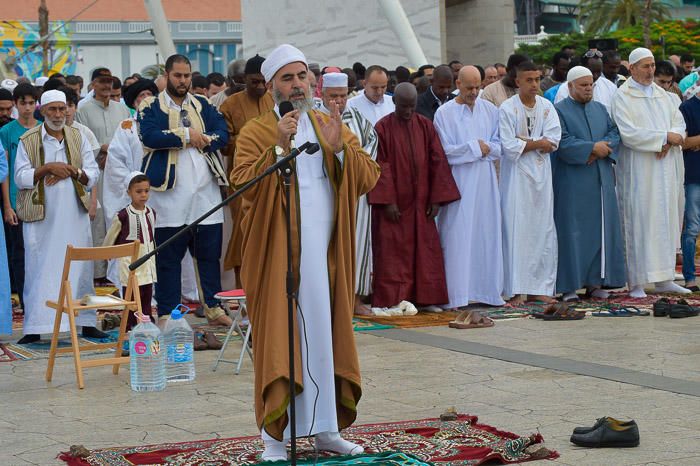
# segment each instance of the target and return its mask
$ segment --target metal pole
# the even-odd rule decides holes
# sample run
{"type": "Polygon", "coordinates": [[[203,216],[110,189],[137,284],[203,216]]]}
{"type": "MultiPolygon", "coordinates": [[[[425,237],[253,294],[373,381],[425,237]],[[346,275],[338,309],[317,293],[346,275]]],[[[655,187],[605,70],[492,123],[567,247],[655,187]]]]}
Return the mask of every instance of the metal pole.
{"type": "Polygon", "coordinates": [[[149,18],[151,22],[154,35],[162,56],[166,58],[177,53],[168,27],[168,23],[163,10],[161,0],[144,0],[144,2],[149,18]]]}
{"type": "Polygon", "coordinates": [[[385,15],[404,50],[411,66],[418,67],[428,63],[425,55],[421,47],[405,12],[399,0],[379,0],[379,3],[382,8],[385,15]]]}

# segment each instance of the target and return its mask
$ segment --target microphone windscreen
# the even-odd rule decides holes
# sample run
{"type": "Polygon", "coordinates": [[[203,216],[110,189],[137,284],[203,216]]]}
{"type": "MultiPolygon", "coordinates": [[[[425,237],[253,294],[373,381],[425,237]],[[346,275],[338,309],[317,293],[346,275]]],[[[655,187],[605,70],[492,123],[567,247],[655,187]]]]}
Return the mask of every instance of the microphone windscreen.
{"type": "Polygon", "coordinates": [[[288,113],[294,110],[293,104],[288,101],[284,101],[279,104],[279,112],[281,117],[283,117],[288,113]]]}

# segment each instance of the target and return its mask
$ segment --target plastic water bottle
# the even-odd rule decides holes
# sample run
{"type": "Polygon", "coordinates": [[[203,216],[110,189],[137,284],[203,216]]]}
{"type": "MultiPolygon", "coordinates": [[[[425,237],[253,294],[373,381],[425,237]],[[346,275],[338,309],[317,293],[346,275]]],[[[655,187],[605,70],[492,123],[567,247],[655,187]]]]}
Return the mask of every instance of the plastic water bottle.
{"type": "Polygon", "coordinates": [[[147,391],[161,391],[166,387],[165,364],[165,355],[162,349],[162,335],[160,330],[146,315],[142,315],[137,326],[131,330],[129,341],[130,353],[130,378],[132,390],[140,392],[147,391]]]}
{"type": "Polygon", "coordinates": [[[193,381],[195,378],[195,370],[193,354],[193,343],[194,333],[188,322],[182,317],[190,310],[183,305],[179,305],[171,312],[170,319],[167,320],[164,331],[164,339],[166,350],[166,374],[167,382],[193,381]],[[181,307],[187,309],[183,314],[181,307]]]}

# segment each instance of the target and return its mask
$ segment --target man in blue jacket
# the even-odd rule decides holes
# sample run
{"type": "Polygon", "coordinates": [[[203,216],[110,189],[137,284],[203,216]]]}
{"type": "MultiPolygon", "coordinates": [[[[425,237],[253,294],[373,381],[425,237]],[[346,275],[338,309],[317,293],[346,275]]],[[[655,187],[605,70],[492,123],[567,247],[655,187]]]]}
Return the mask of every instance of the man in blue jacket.
{"type": "MultiPolygon", "coordinates": [[[[150,178],[152,191],[149,203],[156,213],[155,242],[160,245],[222,200],[220,187],[228,184],[218,151],[226,146],[228,138],[227,125],[221,114],[203,97],[189,94],[192,78],[191,64],[186,56],[173,54],[167,59],[165,67],[167,88],[157,96],[148,98],[141,103],[138,115],[139,130],[145,153],[141,170],[150,178]]],[[[219,306],[214,296],[221,288],[219,260],[221,256],[223,211],[219,210],[190,232],[182,237],[158,254],[156,264],[158,279],[155,289],[159,317],[163,320],[181,301],[181,262],[187,250],[192,254],[199,279],[200,293],[206,316],[211,324],[230,325],[232,321],[219,306]]]]}

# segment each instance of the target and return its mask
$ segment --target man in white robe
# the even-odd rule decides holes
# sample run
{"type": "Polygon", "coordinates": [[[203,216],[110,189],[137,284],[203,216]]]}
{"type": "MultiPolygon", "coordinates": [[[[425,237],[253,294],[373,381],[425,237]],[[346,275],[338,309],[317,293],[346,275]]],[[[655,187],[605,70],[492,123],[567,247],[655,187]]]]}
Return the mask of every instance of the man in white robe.
{"type": "MultiPolygon", "coordinates": [[[[602,73],[603,69],[602,53],[598,52],[601,56],[596,55],[597,52],[589,51],[582,57],[581,65],[587,68],[591,71],[594,80],[593,93],[593,100],[604,105],[609,114],[611,113],[611,107],[612,99],[617,91],[617,86],[611,81],[604,77],[602,73]]],[[[564,82],[559,88],[554,100],[554,105],[569,97],[569,90],[568,83],[564,82]]]]}
{"type": "Polygon", "coordinates": [[[619,151],[619,159],[616,171],[618,182],[618,193],[626,255],[628,280],[631,296],[636,298],[645,297],[644,285],[655,283],[655,292],[687,293],[691,291],[674,283],[676,246],[679,229],[679,182],[676,161],[686,134],[685,121],[677,105],[667,92],[654,83],[655,62],[652,52],[644,48],[636,48],[630,55],[629,59],[631,76],[619,89],[612,102],[612,116],[619,129],[622,142],[619,151]]]}
{"type": "MultiPolygon", "coordinates": [[[[23,232],[25,243],[25,282],[24,293],[25,313],[23,331],[25,336],[18,342],[24,344],[38,341],[41,334],[53,333],[55,311],[46,306],[46,300],[58,300],[66,248],[68,244],[78,247],[92,247],[90,221],[87,210],[88,196],[84,192],[94,186],[99,176],[99,169],[88,141],[82,137],[77,129],[66,126],[66,96],[62,91],[52,90],[44,93],[41,99],[41,110],[45,123],[25,133],[20,140],[17,151],[14,176],[18,190],[33,190],[38,182],[44,185],[44,215],[33,218],[26,218],[18,200],[18,212],[24,221],[23,232]],[[74,148],[80,147],[80,154],[71,154],[72,164],[67,157],[67,147],[71,147],[66,138],[79,142],[74,148]],[[40,160],[39,147],[43,148],[43,165],[31,162],[40,160]],[[80,184],[83,195],[81,199],[75,194],[80,184]],[[29,146],[30,154],[25,146],[29,140],[33,141],[29,146]],[[81,159],[80,163],[74,159],[79,155],[81,159]],[[39,137],[40,143],[34,143],[39,137]]],[[[79,299],[86,294],[94,294],[93,281],[93,263],[88,261],[72,263],[69,277],[74,295],[70,298],[79,299]]],[[[96,311],[86,311],[78,314],[76,324],[82,327],[82,336],[101,338],[108,336],[96,329],[96,311]]],[[[68,331],[68,319],[62,319],[60,331],[68,331]]]]}
{"type": "Polygon", "coordinates": [[[471,301],[493,305],[504,305],[501,295],[503,287],[503,265],[500,202],[500,196],[494,162],[501,157],[498,109],[495,105],[478,97],[481,84],[480,70],[473,66],[465,66],[460,71],[456,82],[459,95],[439,108],[435,115],[434,123],[462,198],[445,206],[437,219],[443,252],[449,299],[448,308],[465,308],[471,301]]]}
{"type": "MultiPolygon", "coordinates": [[[[330,114],[330,101],[338,105],[342,120],[358,138],[362,147],[372,160],[376,160],[377,152],[378,138],[372,124],[356,109],[347,107],[348,85],[348,76],[343,73],[328,73],[323,76],[322,102],[319,109],[325,113],[330,114]]],[[[355,314],[362,315],[367,315],[371,314],[370,306],[362,302],[372,293],[372,269],[371,222],[371,208],[368,203],[366,195],[359,197],[356,215],[356,265],[355,288],[356,295],[355,314]]]]}
{"type": "Polygon", "coordinates": [[[528,299],[523,295],[530,295],[530,300],[542,301],[548,303],[554,302],[557,267],[557,240],[553,214],[553,192],[550,153],[557,149],[561,134],[559,118],[551,102],[537,95],[540,77],[537,67],[532,62],[525,62],[518,67],[516,82],[518,86],[518,94],[505,101],[500,107],[499,122],[502,156],[500,172],[500,184],[503,225],[504,281],[504,296],[512,297],[511,304],[519,304],[528,299]]]}
{"type": "Polygon", "coordinates": [[[367,68],[365,76],[365,86],[362,92],[356,96],[348,100],[347,107],[356,109],[367,119],[371,122],[373,126],[382,118],[390,113],[394,112],[394,104],[392,99],[385,94],[388,83],[388,72],[381,66],[374,65],[367,68]]]}

